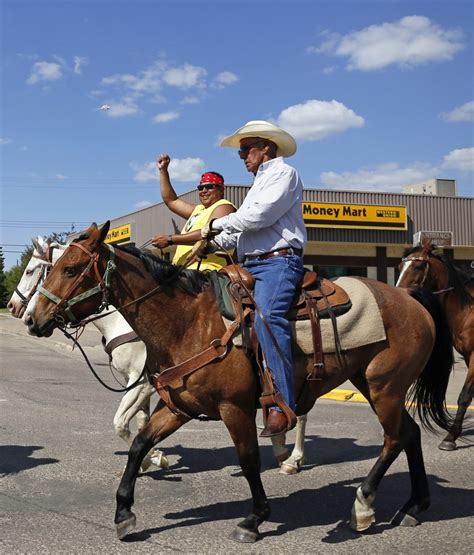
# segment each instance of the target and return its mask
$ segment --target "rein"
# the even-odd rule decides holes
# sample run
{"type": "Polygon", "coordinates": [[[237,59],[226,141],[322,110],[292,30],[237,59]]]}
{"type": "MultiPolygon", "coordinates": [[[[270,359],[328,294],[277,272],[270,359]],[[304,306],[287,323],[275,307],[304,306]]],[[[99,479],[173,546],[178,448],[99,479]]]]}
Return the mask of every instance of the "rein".
{"type": "Polygon", "coordinates": [[[124,393],[129,391],[135,388],[141,381],[145,374],[146,370],[146,363],[138,379],[129,386],[124,388],[114,388],[105,383],[100,377],[94,369],[89,360],[84,350],[77,339],[71,334],[67,332],[64,327],[57,327],[66,337],[74,342],[74,345],[78,347],[82,354],[89,368],[94,376],[101,385],[108,390],[113,392],[120,393],[124,393]]]}
{"type": "MultiPolygon", "coordinates": [[[[38,292],[42,294],[57,305],[53,311],[53,317],[57,324],[58,329],[77,346],[82,354],[87,365],[95,377],[101,385],[110,391],[120,393],[124,393],[129,391],[136,387],[141,381],[146,371],[146,364],[137,380],[129,386],[124,388],[113,388],[105,383],[96,372],[90,362],[85,352],[76,337],[66,331],[66,326],[71,324],[71,327],[82,328],[94,319],[90,319],[86,322],[78,321],[72,311],[71,307],[85,299],[102,292],[103,297],[102,301],[97,310],[99,312],[103,310],[108,304],[108,289],[112,272],[116,270],[115,257],[115,252],[112,246],[107,245],[110,251],[109,258],[104,275],[101,276],[98,269],[98,263],[99,257],[97,253],[92,253],[83,246],[77,243],[71,243],[71,246],[76,246],[88,254],[90,258],[88,265],[68,289],[61,299],[40,285],[39,286],[40,279],[36,282],[38,292]],[[92,266],[99,282],[98,285],[81,294],[77,295],[70,300],[69,297],[90,272],[92,266]],[[59,315],[59,308],[64,308],[64,311],[70,321],[66,323],[63,317],[59,315]]],[[[109,315],[117,310],[98,316],[96,319],[109,315]]],[[[43,271],[39,276],[42,277],[43,271]]],[[[136,299],[135,302],[141,299],[136,299]]],[[[34,295],[34,288],[32,291],[34,295]]]]}

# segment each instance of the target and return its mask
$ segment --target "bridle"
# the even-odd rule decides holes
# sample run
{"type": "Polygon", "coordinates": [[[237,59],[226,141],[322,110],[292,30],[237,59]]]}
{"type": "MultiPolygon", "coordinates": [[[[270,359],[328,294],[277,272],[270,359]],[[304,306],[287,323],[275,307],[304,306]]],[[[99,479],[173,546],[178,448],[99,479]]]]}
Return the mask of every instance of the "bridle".
{"type": "Polygon", "coordinates": [[[423,277],[421,282],[418,287],[423,287],[426,281],[430,267],[429,257],[427,256],[410,256],[402,258],[402,262],[406,263],[407,262],[417,261],[424,262],[426,263],[423,277]]]}
{"type": "Polygon", "coordinates": [[[26,307],[36,292],[38,288],[40,283],[45,280],[48,272],[52,265],[52,263],[40,257],[34,255],[31,257],[37,259],[42,262],[40,270],[34,284],[26,297],[16,286],[14,291],[20,299],[20,304],[25,307],[26,307]]]}
{"type": "MultiPolygon", "coordinates": [[[[413,256],[409,255],[409,256],[402,258],[402,262],[407,263],[405,262],[409,262],[416,261],[425,262],[425,267],[423,277],[421,281],[418,286],[423,288],[428,276],[430,268],[430,255],[423,255],[413,256]]],[[[445,292],[451,291],[455,288],[447,286],[447,287],[433,292],[436,294],[444,293],[445,292]]]]}
{"type": "Polygon", "coordinates": [[[72,307],[82,301],[100,293],[102,294],[102,300],[95,314],[101,311],[108,306],[108,290],[110,283],[110,277],[117,267],[115,263],[115,251],[113,246],[103,243],[109,250],[109,257],[104,274],[101,276],[98,266],[99,258],[99,254],[90,251],[80,243],[72,243],[68,246],[79,248],[89,256],[89,262],[85,268],[69,287],[61,298],[40,285],[36,289],[56,305],[52,312],[52,316],[56,323],[62,326],[69,323],[74,325],[81,321],[73,314],[72,307]],[[71,298],[69,298],[89,274],[93,270],[98,281],[98,284],[90,289],[71,298]],[[59,314],[62,308],[68,320],[59,314]]]}
{"type": "Polygon", "coordinates": [[[35,281],[29,292],[26,296],[18,289],[18,284],[15,288],[14,291],[20,299],[20,304],[25,307],[26,307],[36,292],[39,286],[46,278],[48,273],[52,266],[53,260],[53,251],[55,247],[48,244],[47,249],[43,256],[32,255],[32,258],[36,259],[41,261],[41,268],[35,281]]]}

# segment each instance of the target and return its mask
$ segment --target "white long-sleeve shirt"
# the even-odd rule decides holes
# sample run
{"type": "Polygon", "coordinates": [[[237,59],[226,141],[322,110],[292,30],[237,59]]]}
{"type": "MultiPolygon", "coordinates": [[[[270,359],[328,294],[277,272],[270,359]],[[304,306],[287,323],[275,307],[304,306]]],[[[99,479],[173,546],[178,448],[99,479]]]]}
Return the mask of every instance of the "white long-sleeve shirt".
{"type": "Polygon", "coordinates": [[[284,162],[282,156],[261,164],[255,177],[254,183],[239,209],[233,213],[213,221],[212,228],[218,230],[224,230],[213,240],[222,248],[228,249],[236,247],[239,260],[243,260],[248,255],[257,255],[279,249],[291,247],[303,250],[307,239],[302,212],[302,198],[303,184],[296,170],[284,162]]]}

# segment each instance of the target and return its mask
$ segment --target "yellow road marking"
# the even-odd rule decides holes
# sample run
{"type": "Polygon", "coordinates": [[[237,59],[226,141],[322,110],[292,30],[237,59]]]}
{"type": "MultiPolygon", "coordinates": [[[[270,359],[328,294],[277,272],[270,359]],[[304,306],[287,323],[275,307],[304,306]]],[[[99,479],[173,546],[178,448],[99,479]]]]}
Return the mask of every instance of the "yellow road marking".
{"type": "MultiPolygon", "coordinates": [[[[368,403],[364,396],[360,393],[356,391],[343,389],[335,389],[330,392],[322,396],[321,398],[324,399],[339,401],[362,403],[368,403]]],[[[456,410],[458,408],[457,405],[447,405],[447,408],[456,410]]],[[[470,406],[467,410],[474,410],[474,406],[470,406]]]]}

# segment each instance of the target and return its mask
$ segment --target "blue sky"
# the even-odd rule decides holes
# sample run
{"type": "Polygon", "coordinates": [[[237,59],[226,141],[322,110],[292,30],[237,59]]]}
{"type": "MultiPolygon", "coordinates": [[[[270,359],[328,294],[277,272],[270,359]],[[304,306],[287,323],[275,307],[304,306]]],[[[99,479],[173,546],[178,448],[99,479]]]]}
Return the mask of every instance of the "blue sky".
{"type": "Polygon", "coordinates": [[[22,245],[30,243],[31,236],[87,227],[93,221],[101,222],[161,201],[154,161],[161,152],[168,152],[173,160],[170,169],[173,183],[180,194],[194,187],[201,172],[209,168],[223,173],[228,183],[251,184],[251,177],[233,149],[219,148],[219,139],[252,119],[269,119],[293,133],[298,143],[298,153],[288,161],[299,170],[306,187],[399,192],[403,184],[413,184],[432,177],[457,179],[459,195],[473,196],[473,131],[474,109],[473,70],[473,5],[470,0],[418,1],[215,1],[11,1],[1,1],[2,30],[1,68],[2,96],[0,141],[1,163],[1,237],[7,268],[16,262],[22,245]]]}

